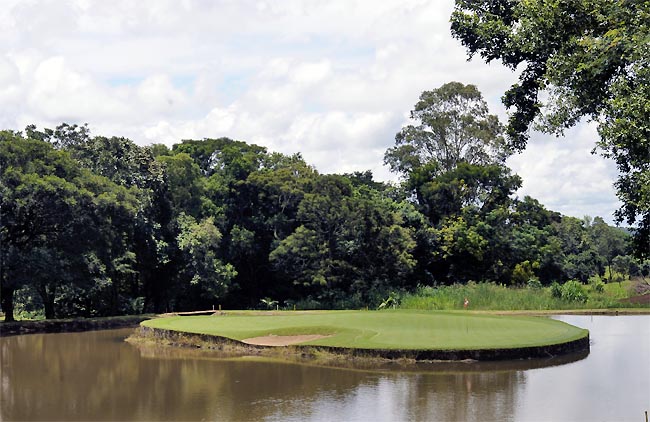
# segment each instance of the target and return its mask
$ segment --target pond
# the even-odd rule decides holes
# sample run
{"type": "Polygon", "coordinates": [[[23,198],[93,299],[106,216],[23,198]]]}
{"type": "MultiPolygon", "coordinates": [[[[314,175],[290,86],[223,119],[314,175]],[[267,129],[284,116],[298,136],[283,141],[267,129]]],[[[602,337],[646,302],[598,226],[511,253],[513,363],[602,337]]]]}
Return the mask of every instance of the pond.
{"type": "Polygon", "coordinates": [[[333,368],[252,358],[224,358],[212,352],[167,348],[141,348],[122,341],[131,333],[130,329],[58,334],[37,334],[0,338],[0,420],[214,420],[329,421],[336,420],[383,421],[422,420],[531,421],[592,420],[644,421],[644,411],[650,411],[650,315],[637,316],[559,316],[555,318],[589,330],[592,344],[590,354],[540,360],[488,363],[431,364],[404,367],[395,363],[390,369],[372,370],[333,368]]]}

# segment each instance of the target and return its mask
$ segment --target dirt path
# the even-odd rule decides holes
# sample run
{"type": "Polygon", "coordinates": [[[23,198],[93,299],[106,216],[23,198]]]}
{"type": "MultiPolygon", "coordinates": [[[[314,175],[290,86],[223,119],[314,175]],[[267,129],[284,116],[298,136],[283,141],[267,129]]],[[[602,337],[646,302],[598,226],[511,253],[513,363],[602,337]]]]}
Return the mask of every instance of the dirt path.
{"type": "Polygon", "coordinates": [[[306,335],[284,336],[269,335],[260,337],[249,338],[241,340],[244,343],[255,345],[272,346],[286,346],[324,338],[331,337],[332,336],[320,335],[306,335]]]}

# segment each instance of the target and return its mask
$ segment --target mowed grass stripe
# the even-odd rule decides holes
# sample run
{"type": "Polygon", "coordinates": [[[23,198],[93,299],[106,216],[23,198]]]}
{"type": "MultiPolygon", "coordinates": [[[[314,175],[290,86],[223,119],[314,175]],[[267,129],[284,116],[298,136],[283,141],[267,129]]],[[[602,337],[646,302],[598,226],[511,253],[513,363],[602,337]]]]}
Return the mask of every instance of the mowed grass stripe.
{"type": "Polygon", "coordinates": [[[505,349],[560,344],[585,337],[589,332],[560,321],[540,317],[502,316],[456,312],[440,312],[397,310],[375,311],[361,311],[285,312],[270,314],[235,312],[217,316],[201,316],[161,318],[144,322],[145,326],[170,330],[213,335],[239,340],[270,335],[284,335],[320,334],[332,336],[300,344],[365,349],[441,350],[505,349]]]}

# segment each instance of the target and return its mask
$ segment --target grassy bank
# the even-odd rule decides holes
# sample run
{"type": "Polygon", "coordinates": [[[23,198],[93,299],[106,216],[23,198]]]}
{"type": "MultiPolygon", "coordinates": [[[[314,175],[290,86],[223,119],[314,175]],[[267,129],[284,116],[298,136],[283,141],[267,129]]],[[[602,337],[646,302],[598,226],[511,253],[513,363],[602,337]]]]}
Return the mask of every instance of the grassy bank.
{"type": "Polygon", "coordinates": [[[555,320],[531,317],[509,317],[461,312],[429,312],[402,310],[388,310],[379,312],[361,311],[282,312],[276,313],[228,313],[218,316],[203,316],[162,318],[143,322],[143,326],[168,330],[217,336],[237,340],[242,340],[271,335],[282,336],[319,334],[327,337],[299,344],[304,345],[364,349],[405,350],[461,350],[506,349],[544,346],[563,343],[587,337],[587,331],[555,320]]]}
{"type": "Polygon", "coordinates": [[[566,287],[543,287],[539,286],[518,288],[507,287],[490,283],[469,283],[465,285],[459,285],[432,287],[420,287],[415,292],[401,295],[397,300],[400,308],[405,309],[432,310],[453,310],[462,309],[465,298],[469,299],[469,309],[476,310],[528,310],[532,311],[545,310],[617,309],[624,308],[650,308],[647,304],[626,303],[625,299],[630,296],[632,288],[631,281],[620,283],[584,285],[573,284],[566,287]]]}

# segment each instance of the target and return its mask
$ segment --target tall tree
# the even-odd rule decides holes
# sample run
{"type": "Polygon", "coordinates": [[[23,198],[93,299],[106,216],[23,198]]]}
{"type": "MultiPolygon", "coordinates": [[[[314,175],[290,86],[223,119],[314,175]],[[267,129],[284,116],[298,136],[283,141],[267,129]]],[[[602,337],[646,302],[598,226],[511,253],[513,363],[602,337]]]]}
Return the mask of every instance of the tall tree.
{"type": "Polygon", "coordinates": [[[415,247],[412,230],[404,226],[399,205],[371,187],[372,183],[362,185],[354,188],[348,176],[326,175],[315,180],[313,190],[301,201],[297,217],[302,224],[292,233],[280,241],[270,255],[271,264],[281,280],[290,280],[294,285],[293,293],[303,297],[310,296],[317,298],[323,306],[359,306],[373,301],[373,295],[385,295],[390,288],[403,288],[409,284],[411,274],[416,264],[412,254],[415,247]]]}
{"type": "Polygon", "coordinates": [[[413,171],[407,185],[415,191],[422,211],[434,225],[446,217],[459,215],[469,208],[482,216],[499,207],[509,204],[511,195],[521,186],[521,178],[517,175],[512,175],[508,167],[497,165],[472,165],[465,163],[460,163],[457,168],[434,177],[429,171],[430,167],[426,166],[413,171]]]}
{"type": "Polygon", "coordinates": [[[189,309],[212,304],[218,299],[225,295],[236,272],[232,264],[224,264],[219,257],[219,244],[222,237],[211,216],[198,222],[191,216],[182,213],[178,219],[179,230],[178,239],[178,245],[183,257],[183,264],[179,273],[179,284],[175,302],[182,308],[189,309]]]}
{"type": "Polygon", "coordinates": [[[433,165],[436,174],[452,170],[461,162],[476,165],[502,164],[507,156],[507,152],[502,134],[503,128],[496,115],[489,115],[487,104],[475,85],[467,85],[457,82],[451,82],[431,91],[424,91],[410,116],[417,124],[404,127],[395,137],[395,146],[386,151],[384,159],[394,172],[406,174],[427,164],[433,165]]]}
{"type": "Polygon", "coordinates": [[[616,213],[617,220],[637,227],[634,234],[636,254],[640,257],[650,256],[650,124],[650,3],[643,0],[579,0],[568,2],[544,0],[457,0],[452,19],[452,35],[461,40],[471,56],[478,54],[488,62],[498,60],[511,69],[522,69],[518,81],[504,94],[503,103],[513,111],[510,116],[507,131],[510,145],[515,149],[524,150],[529,137],[528,130],[537,121],[537,127],[549,133],[559,134],[585,117],[598,123],[599,145],[605,156],[615,159],[620,175],[616,182],[617,194],[623,205],[616,213]]]}
{"type": "MultiPolygon", "coordinates": [[[[588,225],[588,229],[590,233],[590,243],[594,246],[602,261],[609,269],[609,278],[611,282],[611,272],[614,258],[621,255],[626,255],[628,251],[628,241],[629,235],[621,229],[609,226],[601,217],[596,217],[588,225]]],[[[606,269],[602,264],[599,269],[599,275],[606,277],[606,269]]]]}
{"type": "Polygon", "coordinates": [[[214,211],[214,206],[208,199],[204,197],[205,192],[205,180],[202,176],[199,166],[195,163],[189,155],[185,153],[179,153],[171,156],[161,155],[156,159],[165,165],[166,183],[173,208],[177,213],[184,212],[194,217],[200,216],[203,211],[214,211]]]}
{"type": "MultiPolygon", "coordinates": [[[[13,318],[13,291],[22,284],[31,284],[41,296],[47,319],[56,315],[54,303],[63,286],[72,284],[88,286],[88,255],[105,256],[104,264],[110,271],[117,269],[114,265],[127,251],[118,245],[124,237],[125,221],[131,221],[139,205],[136,188],[128,189],[117,185],[80,167],[65,151],[59,151],[41,140],[24,138],[18,134],[3,132],[0,136],[0,184],[3,194],[0,200],[0,211],[2,223],[0,227],[2,305],[9,321],[13,318]]],[[[115,287],[121,284],[115,279],[115,287]]]]}

